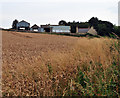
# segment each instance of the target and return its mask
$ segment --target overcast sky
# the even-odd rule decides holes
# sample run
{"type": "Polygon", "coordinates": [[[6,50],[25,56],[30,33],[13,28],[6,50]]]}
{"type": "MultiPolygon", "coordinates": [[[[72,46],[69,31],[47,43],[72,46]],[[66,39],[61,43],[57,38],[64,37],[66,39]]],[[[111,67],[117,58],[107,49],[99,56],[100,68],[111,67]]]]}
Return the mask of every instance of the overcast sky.
{"type": "Polygon", "coordinates": [[[0,27],[6,28],[10,28],[12,24],[13,20],[17,19],[19,21],[24,20],[28,22],[32,25],[35,24],[39,25],[44,24],[59,24],[57,23],[61,20],[64,20],[68,22],[70,21],[83,22],[87,21],[92,17],[97,17],[101,20],[104,20],[112,22],[114,24],[118,25],[118,1],[120,0],[98,0],[100,1],[94,0],[25,0],[0,0],[0,27]]]}

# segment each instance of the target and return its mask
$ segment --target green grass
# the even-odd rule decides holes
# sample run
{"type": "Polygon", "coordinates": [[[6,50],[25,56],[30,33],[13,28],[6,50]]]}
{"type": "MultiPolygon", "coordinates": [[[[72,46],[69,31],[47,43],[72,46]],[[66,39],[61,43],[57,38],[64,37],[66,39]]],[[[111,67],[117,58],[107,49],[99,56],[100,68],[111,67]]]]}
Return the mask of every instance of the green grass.
{"type": "MultiPolygon", "coordinates": [[[[89,67],[87,67],[87,71],[82,69],[86,69],[86,68],[80,68],[78,65],[78,72],[77,77],[72,80],[73,81],[75,82],[72,82],[72,88],[73,88],[75,89],[71,89],[71,84],[69,85],[68,90],[66,94],[66,96],[110,96],[114,97],[112,96],[120,97],[120,52],[118,56],[116,57],[118,58],[112,58],[114,59],[112,65],[106,69],[103,68],[103,65],[98,62],[96,62],[96,66],[95,68],[91,67],[93,66],[91,61],[89,67]],[[90,73],[92,74],[87,74],[90,73]],[[94,72],[91,72],[92,71],[94,72]]],[[[120,41],[120,39],[118,43],[114,43],[113,45],[119,52],[120,46],[119,48],[120,41]]]]}

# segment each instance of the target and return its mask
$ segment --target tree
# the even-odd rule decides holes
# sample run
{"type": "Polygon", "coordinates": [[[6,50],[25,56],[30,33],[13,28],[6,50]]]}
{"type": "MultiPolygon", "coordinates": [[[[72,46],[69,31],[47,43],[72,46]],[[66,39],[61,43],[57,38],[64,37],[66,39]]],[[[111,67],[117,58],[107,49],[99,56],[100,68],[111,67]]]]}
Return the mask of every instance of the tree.
{"type": "Polygon", "coordinates": [[[60,22],[59,20],[59,25],[67,25],[67,22],[63,20],[61,20],[60,22]]]}
{"type": "Polygon", "coordinates": [[[93,25],[98,23],[98,18],[96,17],[92,17],[89,21],[89,22],[93,27],[93,25]]]}
{"type": "Polygon", "coordinates": [[[108,27],[104,24],[98,24],[98,35],[103,36],[110,36],[110,32],[111,33],[108,27]]]}
{"type": "Polygon", "coordinates": [[[89,26],[93,26],[95,29],[99,29],[96,27],[98,27],[98,23],[99,21],[97,17],[93,17],[87,22],[91,25],[89,26]]]}
{"type": "Polygon", "coordinates": [[[15,19],[13,22],[12,27],[12,29],[17,29],[17,26],[18,20],[15,19]]]}
{"type": "Polygon", "coordinates": [[[99,24],[105,24],[108,29],[109,27],[109,32],[113,32],[113,27],[114,27],[112,23],[108,21],[103,21],[99,20],[99,24]]]}
{"type": "Polygon", "coordinates": [[[80,28],[86,28],[90,27],[89,23],[85,22],[82,22],[76,25],[80,28]]]}
{"type": "Polygon", "coordinates": [[[111,22],[107,21],[98,20],[98,18],[96,17],[92,17],[89,21],[90,26],[93,26],[96,30],[98,33],[98,35],[103,36],[110,36],[114,30],[113,25],[111,22]]]}
{"type": "Polygon", "coordinates": [[[116,35],[120,37],[120,26],[114,26],[114,32],[116,35]]]}

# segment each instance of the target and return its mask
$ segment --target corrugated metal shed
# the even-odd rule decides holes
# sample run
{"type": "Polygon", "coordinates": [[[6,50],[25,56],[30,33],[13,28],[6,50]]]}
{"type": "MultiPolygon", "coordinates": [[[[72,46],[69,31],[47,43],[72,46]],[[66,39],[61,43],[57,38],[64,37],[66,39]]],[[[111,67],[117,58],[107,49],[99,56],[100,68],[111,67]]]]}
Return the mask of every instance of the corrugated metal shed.
{"type": "Polygon", "coordinates": [[[55,33],[59,32],[60,33],[61,32],[70,33],[70,26],[61,26],[57,25],[59,26],[49,26],[52,28],[52,32],[57,32],[55,33]]]}
{"type": "Polygon", "coordinates": [[[21,28],[30,27],[30,23],[27,22],[23,20],[17,23],[17,28],[21,28]]]}

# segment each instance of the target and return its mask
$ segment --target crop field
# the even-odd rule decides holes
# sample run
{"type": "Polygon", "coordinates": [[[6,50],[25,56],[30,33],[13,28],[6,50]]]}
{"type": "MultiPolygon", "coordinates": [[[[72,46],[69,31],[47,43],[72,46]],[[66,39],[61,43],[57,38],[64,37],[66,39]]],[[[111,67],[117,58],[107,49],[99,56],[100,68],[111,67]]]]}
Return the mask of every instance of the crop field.
{"type": "Polygon", "coordinates": [[[115,39],[105,38],[97,38],[81,37],[77,37],[57,35],[44,34],[32,33],[14,32],[10,31],[2,31],[2,88],[2,92],[3,96],[119,96],[120,92],[120,61],[119,40],[115,39]]]}

